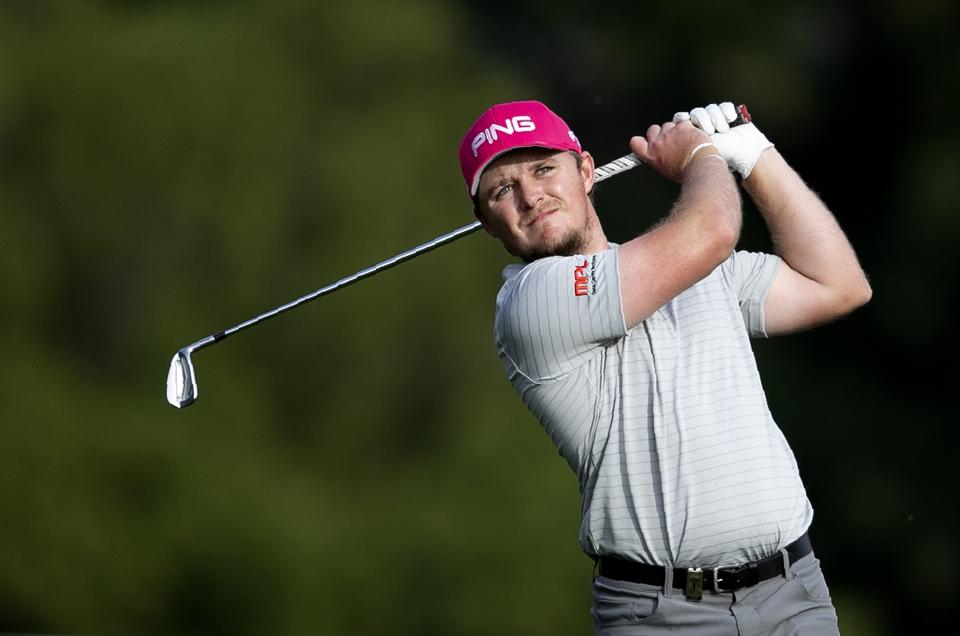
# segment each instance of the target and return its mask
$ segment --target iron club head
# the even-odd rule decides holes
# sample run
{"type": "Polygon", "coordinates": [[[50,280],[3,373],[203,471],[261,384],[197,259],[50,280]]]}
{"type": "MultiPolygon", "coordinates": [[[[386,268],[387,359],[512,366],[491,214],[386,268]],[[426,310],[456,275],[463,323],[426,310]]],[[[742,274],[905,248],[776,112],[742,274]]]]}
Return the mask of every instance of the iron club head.
{"type": "Polygon", "coordinates": [[[197,400],[198,393],[195,375],[191,357],[191,348],[185,348],[180,350],[173,356],[168,373],[166,392],[167,400],[173,407],[182,408],[190,405],[197,400]]]}

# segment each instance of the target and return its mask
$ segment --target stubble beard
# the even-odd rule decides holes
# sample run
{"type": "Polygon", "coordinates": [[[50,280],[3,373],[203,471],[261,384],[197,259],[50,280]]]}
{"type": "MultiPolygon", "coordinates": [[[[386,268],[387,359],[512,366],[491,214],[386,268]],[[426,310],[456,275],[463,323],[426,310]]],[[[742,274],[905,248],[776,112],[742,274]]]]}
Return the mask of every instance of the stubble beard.
{"type": "Polygon", "coordinates": [[[543,258],[553,256],[570,256],[584,253],[589,245],[589,218],[583,227],[572,229],[564,236],[558,239],[535,246],[521,253],[514,254],[528,263],[543,258]]]}
{"type": "Polygon", "coordinates": [[[556,256],[569,256],[583,252],[587,242],[583,230],[573,230],[565,237],[548,245],[541,245],[526,251],[521,254],[516,254],[523,260],[528,263],[547,257],[556,256]]]}

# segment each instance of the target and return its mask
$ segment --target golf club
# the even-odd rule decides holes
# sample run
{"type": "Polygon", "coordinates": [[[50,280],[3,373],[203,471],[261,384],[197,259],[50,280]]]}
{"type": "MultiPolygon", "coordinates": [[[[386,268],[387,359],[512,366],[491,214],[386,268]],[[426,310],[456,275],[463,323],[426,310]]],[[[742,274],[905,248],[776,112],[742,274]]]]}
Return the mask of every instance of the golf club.
{"type": "MultiPolygon", "coordinates": [[[[481,229],[480,221],[473,222],[355,273],[290,302],[258,315],[246,321],[197,341],[178,350],[172,358],[167,376],[166,393],[167,400],[173,407],[182,408],[193,404],[199,396],[195,371],[192,360],[193,353],[217,343],[234,334],[323,296],[463,237],[481,229]]],[[[636,156],[630,154],[603,165],[595,169],[595,181],[599,182],[643,164],[636,156]]],[[[739,116],[730,126],[736,126],[750,121],[750,115],[742,104],[738,109],[739,116]]]]}

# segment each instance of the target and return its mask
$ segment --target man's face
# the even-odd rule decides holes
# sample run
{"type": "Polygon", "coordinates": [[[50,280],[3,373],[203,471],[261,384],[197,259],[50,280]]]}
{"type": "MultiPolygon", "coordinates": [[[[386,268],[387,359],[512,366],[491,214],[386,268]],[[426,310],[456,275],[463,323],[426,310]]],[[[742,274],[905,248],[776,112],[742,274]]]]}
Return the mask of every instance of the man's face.
{"type": "Polygon", "coordinates": [[[538,148],[524,148],[502,155],[483,171],[477,194],[478,217],[488,232],[500,240],[510,253],[529,262],[546,256],[584,253],[595,238],[595,215],[588,195],[593,184],[593,163],[589,153],[583,153],[580,167],[572,152],[538,148]]]}

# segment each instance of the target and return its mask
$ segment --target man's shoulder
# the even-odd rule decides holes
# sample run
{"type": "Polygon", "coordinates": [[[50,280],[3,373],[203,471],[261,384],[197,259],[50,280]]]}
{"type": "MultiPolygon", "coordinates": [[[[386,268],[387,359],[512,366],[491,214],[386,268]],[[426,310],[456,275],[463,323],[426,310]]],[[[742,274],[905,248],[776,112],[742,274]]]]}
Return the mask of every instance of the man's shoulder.
{"type": "Polygon", "coordinates": [[[520,279],[539,273],[545,273],[556,267],[563,267],[569,264],[573,267],[580,264],[586,259],[592,259],[601,254],[615,252],[618,246],[611,243],[608,249],[600,252],[587,255],[581,254],[576,254],[565,256],[549,256],[527,263],[513,263],[504,267],[502,274],[505,286],[520,279]]]}
{"type": "Polygon", "coordinates": [[[498,296],[498,304],[501,297],[522,282],[538,275],[549,271],[552,265],[572,257],[552,256],[543,258],[527,263],[513,263],[505,266],[502,272],[503,283],[498,296]]]}
{"type": "Polygon", "coordinates": [[[537,293],[550,285],[550,273],[556,265],[563,267],[563,262],[574,257],[554,256],[549,256],[527,263],[515,263],[505,266],[502,272],[503,281],[496,298],[496,312],[498,319],[512,308],[524,304],[527,299],[533,303],[537,293]]]}
{"type": "Polygon", "coordinates": [[[506,265],[502,271],[502,276],[505,283],[508,283],[516,279],[522,273],[526,276],[563,261],[576,258],[576,256],[548,256],[531,262],[523,263],[514,263],[506,265]]]}
{"type": "Polygon", "coordinates": [[[506,285],[515,279],[530,263],[512,263],[505,266],[502,271],[503,284],[506,285]]]}
{"type": "Polygon", "coordinates": [[[519,263],[506,266],[503,270],[503,283],[497,295],[496,308],[498,317],[507,312],[523,314],[537,313],[546,318],[556,319],[562,314],[582,313],[586,306],[600,302],[601,297],[608,300],[614,295],[619,304],[619,284],[617,280],[615,246],[602,252],[545,257],[529,263],[519,263]]]}

